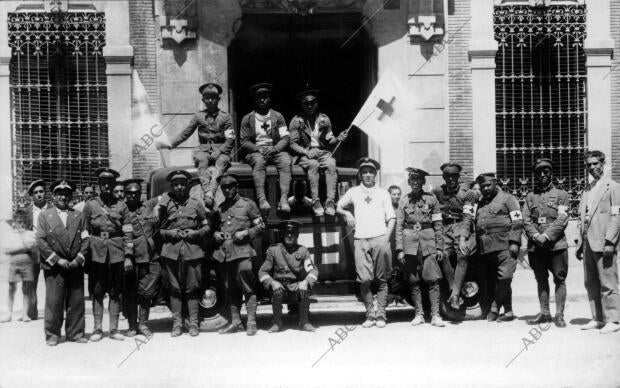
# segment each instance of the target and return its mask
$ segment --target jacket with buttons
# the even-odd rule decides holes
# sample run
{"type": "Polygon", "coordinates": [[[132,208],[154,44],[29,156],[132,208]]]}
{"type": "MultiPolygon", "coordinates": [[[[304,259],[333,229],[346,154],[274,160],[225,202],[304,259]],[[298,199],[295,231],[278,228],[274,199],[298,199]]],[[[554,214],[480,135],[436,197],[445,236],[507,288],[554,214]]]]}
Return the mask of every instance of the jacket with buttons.
{"type": "Polygon", "coordinates": [[[564,232],[568,224],[568,219],[569,197],[567,192],[551,185],[545,189],[530,191],[527,195],[522,209],[525,233],[528,238],[528,249],[532,251],[540,248],[534,243],[533,238],[535,234],[545,234],[548,238],[548,245],[546,249],[554,251],[568,248],[568,246],[564,232]]]}
{"type": "Polygon", "coordinates": [[[160,231],[161,238],[163,243],[162,247],[161,256],[173,260],[182,260],[186,261],[204,258],[203,242],[206,238],[210,230],[209,223],[207,217],[206,211],[196,199],[189,197],[183,202],[177,202],[171,194],[160,198],[158,205],[158,210],[162,224],[160,231]],[[191,230],[199,232],[193,239],[184,240],[177,235],[177,230],[191,230]]]}
{"type": "Polygon", "coordinates": [[[396,242],[396,251],[403,251],[407,255],[417,255],[420,250],[424,256],[435,253],[439,250],[443,250],[443,224],[441,211],[439,203],[436,197],[431,193],[423,192],[419,198],[414,198],[411,192],[401,200],[397,211],[396,232],[395,236],[396,242]]]}
{"type": "MultiPolygon", "coordinates": [[[[303,155],[305,151],[311,147],[311,141],[313,129],[308,121],[302,115],[296,115],[291,121],[289,126],[290,138],[290,147],[293,152],[298,155],[303,155]]],[[[319,113],[316,119],[316,123],[318,126],[319,135],[318,142],[318,149],[327,150],[331,144],[330,140],[334,139],[331,123],[329,117],[323,113],[319,113]]]]}
{"type": "Polygon", "coordinates": [[[128,208],[133,230],[134,258],[136,263],[147,263],[156,256],[161,247],[157,245],[159,238],[159,221],[157,215],[154,211],[155,206],[157,203],[157,199],[152,199],[146,202],[142,202],[134,209],[128,208]]]}
{"type": "Polygon", "coordinates": [[[133,231],[128,209],[125,203],[115,198],[111,197],[108,202],[104,202],[99,195],[89,200],[84,207],[83,213],[90,236],[90,251],[92,262],[105,263],[109,259],[109,263],[116,263],[124,261],[125,257],[131,257],[133,254],[133,231]],[[99,236],[102,232],[109,233],[109,238],[99,236]]]}
{"type": "Polygon", "coordinates": [[[259,209],[253,201],[247,198],[238,195],[229,202],[224,201],[218,209],[214,222],[215,229],[225,234],[225,240],[218,246],[213,254],[213,258],[219,262],[231,261],[239,259],[248,258],[256,256],[256,252],[251,244],[252,240],[263,233],[264,227],[259,209]],[[233,237],[236,232],[248,230],[248,236],[241,241],[234,241],[233,237]],[[257,225],[253,224],[256,219],[260,220],[257,225]]]}
{"type": "Polygon", "coordinates": [[[36,234],[36,240],[42,268],[48,270],[61,258],[70,261],[77,259],[83,266],[89,245],[89,236],[87,229],[86,221],[82,213],[71,209],[67,209],[67,216],[66,225],[62,224],[57,208],[53,206],[42,211],[39,215],[36,234]]]}
{"type": "Polygon", "coordinates": [[[266,252],[266,257],[259,271],[259,281],[263,284],[265,288],[269,288],[270,284],[275,280],[280,282],[291,283],[307,280],[311,288],[318,279],[318,271],[308,250],[305,246],[298,245],[289,251],[282,242],[269,247],[266,252]]]}
{"type": "Polygon", "coordinates": [[[205,109],[194,114],[190,122],[176,137],[171,140],[171,145],[173,149],[186,140],[198,129],[199,150],[214,152],[216,158],[219,154],[230,155],[235,143],[235,134],[230,114],[220,110],[212,114],[205,109]]]}

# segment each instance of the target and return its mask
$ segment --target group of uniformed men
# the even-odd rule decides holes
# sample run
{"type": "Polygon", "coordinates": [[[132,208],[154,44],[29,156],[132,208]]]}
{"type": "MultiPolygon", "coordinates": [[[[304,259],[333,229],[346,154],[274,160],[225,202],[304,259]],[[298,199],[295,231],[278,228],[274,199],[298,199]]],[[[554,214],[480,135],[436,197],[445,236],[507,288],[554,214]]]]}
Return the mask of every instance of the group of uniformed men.
{"type": "MultiPolygon", "coordinates": [[[[65,306],[67,340],[85,343],[83,269],[87,263],[93,300],[94,328],[90,341],[102,339],[103,297],[109,295],[110,339],[122,340],[124,335],[117,330],[121,309],[130,323],[125,336],[153,336],[147,324],[150,306],[158,291],[160,276],[171,293],[169,305],[173,318],[172,337],[182,335],[185,315],[191,336],[199,335],[199,304],[202,288],[202,265],[205,257],[212,258],[225,278],[230,305],[229,324],[218,331],[223,334],[244,330],[240,314],[242,298],[246,303],[248,336],[256,334],[257,280],[272,292],[273,322],[269,332],[281,331],[282,304],[292,299],[299,304],[300,329],[315,331],[308,319],[309,292],[319,275],[308,250],[297,243],[300,223],[293,221],[281,222],[282,242],[269,248],[256,280],[251,262],[256,252],[250,242],[265,230],[261,213],[270,209],[264,190],[266,163],[274,163],[280,173],[280,212],[290,212],[288,194],[291,181],[291,151],[308,174],[315,215],[340,213],[354,229],[355,263],[360,292],[367,311],[364,327],[386,327],[387,283],[392,270],[392,252],[403,268],[415,309],[414,326],[425,323],[420,282],[428,284],[432,325],[441,327],[439,282],[444,276],[450,288],[449,305],[457,310],[462,302],[461,289],[469,265],[474,264],[480,283],[484,313],[488,321],[506,321],[514,319],[511,282],[517,263],[523,230],[528,238],[529,259],[537,279],[541,313],[528,323],[536,324],[553,321],[559,327],[566,327],[563,312],[566,296],[565,280],[568,268],[567,242],[563,232],[568,222],[568,194],[553,185],[553,162],[542,158],[532,167],[538,183],[521,208],[516,198],[498,188],[494,174],[482,174],[470,185],[460,181],[461,166],[451,162],[441,166],[445,184],[427,193],[423,188],[428,173],[418,168],[407,168],[410,191],[394,208],[388,191],[375,184],[379,163],[367,157],[357,162],[361,184],[347,191],[335,205],[336,164],[327,147],[345,139],[347,130],[334,137],[328,116],[318,112],[318,90],[308,88],[298,94],[303,114],[294,117],[288,128],[281,114],[271,109],[271,84],[256,84],[250,90],[256,109],[242,119],[240,135],[246,162],[252,166],[257,203],[238,194],[238,178],[228,172],[236,138],[230,116],[217,108],[222,88],[212,82],[199,87],[206,109],[195,114],[188,126],[169,143],[159,147],[176,147],[198,129],[200,144],[193,154],[203,194],[202,201],[189,195],[191,174],[179,169],[167,175],[171,191],[143,202],[141,180],[135,178],[118,183],[119,173],[106,167],[95,171],[101,193],[75,206],[70,206],[74,185],[64,179],[52,183],[53,205],[39,211],[36,233],[46,284],[45,330],[47,345],[58,344],[65,306]],[[556,316],[550,317],[548,271],[555,282],[556,316]],[[319,199],[319,171],[326,169],[327,196],[324,208],[319,199]],[[214,199],[219,185],[225,200],[216,206],[214,199]],[[378,282],[375,312],[371,283],[378,282]]],[[[594,318],[585,328],[602,328],[602,332],[618,331],[620,301],[615,253],[620,231],[620,186],[603,173],[605,155],[597,151],[586,154],[586,163],[593,180],[585,190],[580,209],[582,235],[577,257],[584,258],[586,286],[594,318]]],[[[44,185],[42,181],[32,183],[31,190],[44,185]]]]}

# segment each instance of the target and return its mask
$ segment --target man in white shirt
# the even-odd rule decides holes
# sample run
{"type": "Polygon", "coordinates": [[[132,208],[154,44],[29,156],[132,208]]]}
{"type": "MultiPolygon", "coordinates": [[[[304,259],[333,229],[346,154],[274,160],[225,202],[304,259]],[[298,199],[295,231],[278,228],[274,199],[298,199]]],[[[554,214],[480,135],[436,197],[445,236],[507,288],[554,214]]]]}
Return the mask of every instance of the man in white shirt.
{"type": "Polygon", "coordinates": [[[379,187],[375,183],[377,172],[380,168],[379,163],[371,158],[362,158],[357,162],[358,174],[362,184],[347,191],[340,199],[337,206],[337,212],[345,217],[349,226],[355,228],[355,260],[357,280],[360,284],[360,293],[366,308],[366,320],[361,327],[368,328],[374,325],[381,328],[386,326],[386,311],[388,287],[387,282],[390,276],[392,255],[389,240],[395,225],[395,214],[388,191],[379,187]],[[377,312],[373,312],[373,298],[371,288],[373,280],[378,281],[377,304],[377,312]],[[352,206],[354,214],[344,208],[352,206]]]}
{"type": "Polygon", "coordinates": [[[74,209],[78,211],[82,212],[84,208],[86,202],[95,196],[95,190],[94,186],[90,184],[85,184],[82,189],[83,197],[82,201],[74,205],[74,209]]]}

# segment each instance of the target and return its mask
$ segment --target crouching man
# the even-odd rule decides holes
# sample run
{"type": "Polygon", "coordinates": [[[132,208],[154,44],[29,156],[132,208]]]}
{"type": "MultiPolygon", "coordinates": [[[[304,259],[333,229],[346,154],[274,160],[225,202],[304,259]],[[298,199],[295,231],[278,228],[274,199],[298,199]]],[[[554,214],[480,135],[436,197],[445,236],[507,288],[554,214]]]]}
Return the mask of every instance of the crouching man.
{"type": "Polygon", "coordinates": [[[314,327],[309,323],[309,297],[311,289],[318,278],[318,271],[307,248],[298,244],[299,229],[302,224],[294,220],[281,221],[279,226],[283,242],[270,246],[266,253],[266,258],[259,271],[259,279],[267,290],[271,288],[273,312],[273,324],[269,331],[271,333],[280,331],[282,327],[282,306],[283,300],[294,302],[299,301],[299,328],[303,331],[315,331],[314,327]]]}

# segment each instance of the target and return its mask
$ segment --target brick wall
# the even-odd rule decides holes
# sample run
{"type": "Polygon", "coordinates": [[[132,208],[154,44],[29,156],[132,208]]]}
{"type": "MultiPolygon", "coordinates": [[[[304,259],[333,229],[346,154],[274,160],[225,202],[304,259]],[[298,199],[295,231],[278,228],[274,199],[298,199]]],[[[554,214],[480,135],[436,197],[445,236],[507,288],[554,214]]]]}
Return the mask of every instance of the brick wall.
{"type": "Polygon", "coordinates": [[[611,67],[612,71],[610,75],[611,89],[611,121],[612,143],[613,178],[617,181],[620,179],[620,0],[611,0],[610,5],[610,24],[611,36],[614,41],[614,54],[611,67]]]}
{"type": "Polygon", "coordinates": [[[448,56],[449,114],[450,148],[449,153],[451,161],[456,162],[462,165],[464,178],[471,178],[473,174],[472,115],[471,71],[468,56],[469,43],[471,38],[470,0],[454,0],[454,11],[450,6],[451,13],[448,17],[448,56]]]}
{"type": "MultiPolygon", "coordinates": [[[[160,112],[159,90],[157,68],[156,45],[158,44],[157,37],[157,24],[154,18],[153,0],[129,0],[130,24],[130,43],[133,47],[134,51],[134,61],[133,66],[137,71],[149,97],[149,103],[151,111],[156,114],[160,112]]],[[[138,178],[147,179],[152,170],[160,167],[159,154],[155,149],[153,144],[148,149],[138,153],[134,151],[133,164],[133,171],[134,177],[138,178]]]]}

